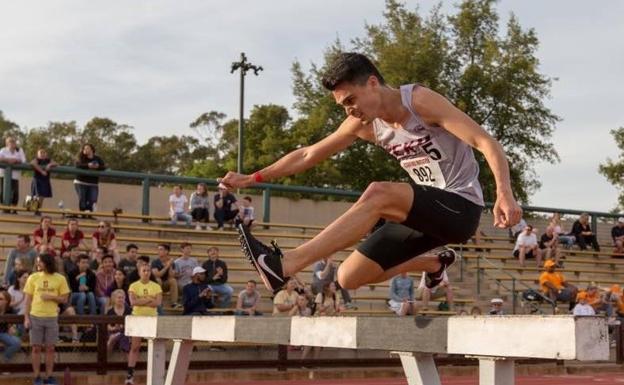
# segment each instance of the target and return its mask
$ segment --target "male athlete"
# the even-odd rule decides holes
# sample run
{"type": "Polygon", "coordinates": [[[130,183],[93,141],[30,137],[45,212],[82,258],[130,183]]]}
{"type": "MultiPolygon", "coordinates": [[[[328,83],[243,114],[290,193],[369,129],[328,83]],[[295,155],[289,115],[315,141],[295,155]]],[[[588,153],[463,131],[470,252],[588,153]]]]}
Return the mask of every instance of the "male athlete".
{"type": "Polygon", "coordinates": [[[243,250],[258,272],[268,289],[273,290],[280,288],[287,278],[314,262],[331,255],[360,241],[382,217],[387,222],[367,238],[340,266],[337,274],[339,284],[346,289],[354,289],[364,284],[381,282],[405,271],[426,271],[429,277],[429,286],[434,287],[440,283],[443,273],[457,258],[451,249],[433,253],[426,253],[448,243],[466,242],[477,229],[484,204],[478,177],[479,170],[471,146],[483,153],[494,175],[497,188],[497,197],[493,211],[495,227],[509,227],[519,222],[522,212],[511,191],[508,166],[502,146],[474,121],[438,93],[417,84],[404,85],[397,89],[388,86],[375,66],[366,56],[356,53],[341,53],[332,64],[322,80],[324,87],[331,91],[337,103],[344,107],[348,116],[335,132],[316,143],[293,151],[265,168],[250,175],[229,172],[219,181],[231,188],[243,188],[258,183],[302,172],[348,147],[360,138],[382,147],[398,160],[411,179],[410,183],[372,182],[353,206],[315,237],[297,248],[284,253],[278,248],[265,246],[253,237],[245,226],[238,226],[243,250]]]}

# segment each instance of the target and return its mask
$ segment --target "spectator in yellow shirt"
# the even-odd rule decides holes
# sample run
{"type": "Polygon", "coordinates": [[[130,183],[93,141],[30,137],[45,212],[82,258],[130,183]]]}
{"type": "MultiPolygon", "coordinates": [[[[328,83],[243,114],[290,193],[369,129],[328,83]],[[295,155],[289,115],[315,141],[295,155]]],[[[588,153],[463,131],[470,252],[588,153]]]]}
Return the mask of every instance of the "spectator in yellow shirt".
{"type": "Polygon", "coordinates": [[[62,275],[56,272],[56,265],[55,258],[51,255],[46,253],[39,256],[36,263],[37,272],[29,276],[24,288],[25,299],[24,326],[29,332],[32,349],[32,366],[35,379],[33,384],[43,384],[40,374],[41,350],[45,345],[45,372],[46,376],[45,383],[54,384],[58,382],[52,376],[54,364],[54,354],[59,332],[58,320],[59,304],[66,304],[70,291],[66,278],[62,275]]]}
{"type": "MultiPolygon", "coordinates": [[[[157,316],[157,307],[161,305],[162,301],[162,287],[149,279],[152,272],[149,265],[142,265],[139,270],[140,279],[130,285],[128,291],[132,308],[132,315],[141,316],[157,316]]],[[[134,383],[134,371],[140,348],[141,341],[141,337],[132,337],[130,351],[128,357],[128,362],[127,375],[125,384],[130,385],[134,383]]]]}
{"type": "Polygon", "coordinates": [[[556,263],[552,260],[548,260],[544,262],[544,267],[547,271],[542,272],[539,278],[540,287],[544,294],[554,301],[569,302],[570,304],[570,309],[573,309],[578,291],[576,287],[568,283],[563,275],[556,271],[556,263]]]}

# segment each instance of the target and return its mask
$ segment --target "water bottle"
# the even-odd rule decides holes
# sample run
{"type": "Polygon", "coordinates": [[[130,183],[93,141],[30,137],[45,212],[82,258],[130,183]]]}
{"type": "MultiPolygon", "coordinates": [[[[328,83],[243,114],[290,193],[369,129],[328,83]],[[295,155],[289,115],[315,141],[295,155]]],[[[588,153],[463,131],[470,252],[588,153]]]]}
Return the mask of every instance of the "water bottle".
{"type": "Polygon", "coordinates": [[[64,201],[62,200],[61,199],[58,203],[58,208],[61,210],[65,209],[64,208],[64,201]]]}

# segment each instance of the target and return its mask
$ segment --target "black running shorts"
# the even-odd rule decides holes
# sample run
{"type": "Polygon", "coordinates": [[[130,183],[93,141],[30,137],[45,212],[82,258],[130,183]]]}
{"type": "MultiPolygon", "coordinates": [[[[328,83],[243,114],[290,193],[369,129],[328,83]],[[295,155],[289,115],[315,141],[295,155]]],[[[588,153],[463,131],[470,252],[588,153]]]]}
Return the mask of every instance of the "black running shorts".
{"type": "Polygon", "coordinates": [[[424,186],[411,183],[414,194],[412,206],[405,221],[401,224],[388,222],[376,230],[364,241],[357,247],[358,251],[378,264],[385,270],[389,269],[435,248],[451,243],[463,243],[473,236],[478,227],[483,207],[476,204],[455,193],[428,186],[424,186]]]}

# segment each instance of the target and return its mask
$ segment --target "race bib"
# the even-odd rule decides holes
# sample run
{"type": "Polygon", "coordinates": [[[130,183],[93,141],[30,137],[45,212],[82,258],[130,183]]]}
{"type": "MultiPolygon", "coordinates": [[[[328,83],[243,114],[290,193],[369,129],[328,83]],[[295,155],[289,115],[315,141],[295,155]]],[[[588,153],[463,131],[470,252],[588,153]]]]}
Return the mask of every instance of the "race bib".
{"type": "Polygon", "coordinates": [[[428,156],[425,155],[420,157],[405,159],[400,162],[401,166],[406,170],[409,175],[416,184],[430,186],[442,189],[446,188],[446,182],[443,175],[438,161],[432,159],[428,156]]]}

